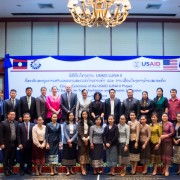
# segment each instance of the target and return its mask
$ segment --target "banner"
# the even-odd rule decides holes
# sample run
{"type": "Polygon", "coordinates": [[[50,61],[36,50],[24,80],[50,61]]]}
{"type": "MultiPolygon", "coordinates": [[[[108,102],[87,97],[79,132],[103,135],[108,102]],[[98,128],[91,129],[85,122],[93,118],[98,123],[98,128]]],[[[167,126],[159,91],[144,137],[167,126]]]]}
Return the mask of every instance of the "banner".
{"type": "Polygon", "coordinates": [[[180,92],[179,78],[180,74],[180,57],[160,57],[118,56],[102,56],[98,57],[92,56],[17,56],[12,56],[6,55],[4,66],[6,69],[5,81],[6,97],[8,99],[9,89],[16,89],[18,98],[25,95],[25,88],[29,86],[33,88],[33,96],[36,97],[40,95],[40,87],[45,86],[48,90],[47,95],[51,93],[51,86],[57,86],[59,95],[65,91],[65,86],[67,83],[72,85],[73,92],[77,93],[79,98],[81,97],[81,89],[87,89],[89,97],[93,100],[93,94],[97,91],[101,92],[103,96],[103,100],[109,97],[109,89],[114,88],[116,91],[116,96],[122,100],[127,97],[126,90],[130,88],[134,90],[134,97],[140,99],[141,97],[142,91],[146,90],[149,94],[149,98],[153,99],[156,95],[156,90],[158,87],[162,87],[164,91],[164,96],[170,97],[170,89],[173,88],[177,89],[178,93],[180,92]]]}

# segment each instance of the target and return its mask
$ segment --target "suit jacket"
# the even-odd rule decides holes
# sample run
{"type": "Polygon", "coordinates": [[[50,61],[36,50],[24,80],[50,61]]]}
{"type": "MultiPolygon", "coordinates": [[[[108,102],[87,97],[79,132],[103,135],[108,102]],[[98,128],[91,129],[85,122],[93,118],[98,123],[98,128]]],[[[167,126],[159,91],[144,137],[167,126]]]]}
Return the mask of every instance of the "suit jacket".
{"type": "Polygon", "coordinates": [[[0,113],[0,121],[6,120],[5,119],[5,102],[2,98],[1,101],[2,99],[2,104],[3,108],[2,106],[3,112],[0,111],[1,115],[0,113]]]}
{"type": "Polygon", "coordinates": [[[77,102],[77,94],[72,92],[71,91],[70,102],[70,110],[69,107],[68,102],[67,93],[65,93],[61,94],[61,103],[62,115],[62,119],[65,120],[67,119],[67,112],[69,111],[73,112],[74,116],[75,114],[75,113],[77,102]]]}
{"type": "Polygon", "coordinates": [[[25,113],[29,113],[31,117],[31,122],[33,122],[33,120],[37,118],[36,107],[36,99],[33,97],[31,97],[31,105],[30,110],[28,107],[27,96],[24,96],[20,98],[18,112],[19,112],[18,115],[19,117],[23,117],[24,112],[25,113]]]}
{"type": "MultiPolygon", "coordinates": [[[[115,123],[117,124],[119,122],[119,118],[121,113],[121,104],[120,99],[116,98],[114,100],[114,111],[115,123]]],[[[105,107],[105,111],[103,112],[105,112],[104,117],[105,120],[108,120],[108,117],[111,113],[111,107],[110,98],[106,99],[104,103],[105,107]]]]}
{"type": "MultiPolygon", "coordinates": [[[[26,148],[27,142],[27,137],[26,128],[24,122],[23,123],[19,123],[18,125],[17,138],[18,145],[22,144],[24,148],[25,146],[26,148]]],[[[32,146],[32,129],[35,124],[34,123],[30,123],[29,132],[29,144],[27,145],[32,146]]]]}
{"type": "Polygon", "coordinates": [[[19,99],[15,99],[15,106],[14,108],[11,100],[12,99],[9,99],[5,100],[5,117],[7,118],[8,113],[12,110],[16,112],[16,116],[15,120],[18,120],[18,111],[19,103],[19,99]]]}
{"type": "Polygon", "coordinates": [[[77,125],[75,122],[73,125],[73,130],[74,128],[73,133],[74,134],[70,135],[70,130],[69,126],[70,128],[69,124],[65,123],[63,125],[63,131],[64,135],[63,140],[63,144],[67,144],[67,142],[70,138],[71,136],[72,141],[75,143],[77,143],[77,138],[78,132],[77,125]]]}
{"type": "MultiPolygon", "coordinates": [[[[1,122],[0,125],[0,145],[4,145],[3,144],[7,147],[7,146],[11,140],[11,132],[10,125],[8,120],[5,120],[1,122]]],[[[16,141],[17,139],[18,123],[17,121],[16,121],[14,121],[15,126],[16,130],[16,141]]]]}
{"type": "Polygon", "coordinates": [[[129,119],[130,121],[130,117],[129,116],[131,111],[133,111],[137,114],[136,115],[138,119],[140,112],[140,105],[139,100],[138,100],[134,98],[133,98],[130,102],[128,98],[124,100],[122,106],[122,114],[125,114],[128,121],[129,119]]]}
{"type": "Polygon", "coordinates": [[[46,102],[41,94],[40,96],[36,98],[36,105],[37,117],[41,117],[40,116],[45,120],[47,117],[47,111],[46,102]]]}

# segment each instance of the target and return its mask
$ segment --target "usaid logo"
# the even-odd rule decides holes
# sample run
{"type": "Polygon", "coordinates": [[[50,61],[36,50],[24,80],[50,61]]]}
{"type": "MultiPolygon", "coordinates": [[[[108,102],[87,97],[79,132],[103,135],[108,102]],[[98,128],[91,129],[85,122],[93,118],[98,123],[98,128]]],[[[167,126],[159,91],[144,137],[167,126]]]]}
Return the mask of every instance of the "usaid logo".
{"type": "Polygon", "coordinates": [[[157,67],[161,65],[161,63],[159,62],[142,62],[142,66],[151,67],[155,67],[156,66],[157,67]]]}
{"type": "Polygon", "coordinates": [[[133,67],[137,69],[141,67],[141,62],[137,60],[136,60],[134,61],[133,62],[133,67]]]}

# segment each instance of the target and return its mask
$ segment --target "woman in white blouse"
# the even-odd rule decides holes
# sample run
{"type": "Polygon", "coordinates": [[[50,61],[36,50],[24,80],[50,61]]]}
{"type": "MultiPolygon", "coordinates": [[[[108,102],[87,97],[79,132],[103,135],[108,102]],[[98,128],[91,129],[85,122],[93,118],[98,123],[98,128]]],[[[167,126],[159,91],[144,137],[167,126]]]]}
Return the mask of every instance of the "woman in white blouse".
{"type": "Polygon", "coordinates": [[[32,162],[35,166],[36,175],[38,176],[42,174],[42,169],[44,163],[45,165],[45,148],[46,144],[45,135],[46,127],[47,126],[43,125],[44,119],[43,121],[42,117],[39,117],[37,120],[37,125],[34,126],[32,130],[33,143],[32,152],[32,162]],[[38,169],[38,165],[39,167],[39,172],[38,169]]]}
{"type": "Polygon", "coordinates": [[[89,106],[91,102],[91,101],[88,97],[88,91],[85,89],[84,88],[81,92],[82,96],[82,98],[78,100],[78,102],[76,108],[76,121],[77,121],[81,119],[81,113],[83,110],[87,110],[89,113],[89,106]]]}

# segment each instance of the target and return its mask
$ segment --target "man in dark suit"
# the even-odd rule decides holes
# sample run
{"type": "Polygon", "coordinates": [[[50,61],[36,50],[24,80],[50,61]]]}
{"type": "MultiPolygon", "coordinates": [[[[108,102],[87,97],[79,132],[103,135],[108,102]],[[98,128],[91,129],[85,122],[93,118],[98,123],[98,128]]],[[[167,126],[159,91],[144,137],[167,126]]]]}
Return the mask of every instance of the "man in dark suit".
{"type": "Polygon", "coordinates": [[[114,115],[116,125],[117,124],[119,123],[119,119],[121,111],[121,103],[120,99],[116,98],[115,95],[116,92],[115,89],[110,89],[109,92],[110,98],[106,99],[104,103],[105,107],[105,110],[104,119],[106,123],[108,119],[109,114],[110,115],[114,115]]]}
{"type": "Polygon", "coordinates": [[[74,115],[75,113],[77,101],[77,94],[72,92],[71,87],[71,85],[70,84],[66,84],[66,92],[62,94],[61,95],[61,103],[62,115],[62,119],[63,123],[65,121],[67,117],[67,113],[69,112],[73,112],[74,115]]]}
{"type": "Polygon", "coordinates": [[[32,89],[31,87],[27,87],[26,90],[26,96],[24,96],[20,98],[18,112],[19,120],[21,123],[23,119],[22,118],[24,113],[29,113],[31,118],[31,120],[29,121],[33,122],[35,122],[33,121],[37,118],[36,113],[37,115],[36,110],[36,99],[30,95],[32,95],[32,89]]]}
{"type": "Polygon", "coordinates": [[[3,98],[3,90],[0,89],[0,122],[4,120],[5,118],[5,106],[4,103],[5,105],[3,98]]]}
{"type": "Polygon", "coordinates": [[[7,117],[8,112],[12,111],[12,110],[16,112],[16,115],[15,120],[18,120],[18,108],[19,104],[18,106],[19,102],[19,99],[16,99],[17,91],[15,89],[11,89],[10,92],[10,99],[5,100],[5,115],[6,119],[7,117]]]}
{"type": "Polygon", "coordinates": [[[18,146],[20,150],[21,157],[20,164],[21,175],[24,175],[25,173],[24,165],[26,162],[27,166],[26,173],[29,174],[33,173],[32,172],[32,161],[31,157],[32,151],[32,129],[34,125],[34,123],[31,123],[30,120],[30,115],[29,113],[25,113],[24,115],[23,113],[23,118],[24,122],[23,123],[19,123],[18,127],[18,131],[17,136],[18,146]]]}
{"type": "Polygon", "coordinates": [[[42,117],[44,121],[45,125],[46,124],[47,112],[46,99],[46,95],[47,89],[46,87],[42,87],[41,90],[41,94],[40,96],[36,98],[36,106],[37,114],[37,118],[40,117],[42,117]]]}
{"type": "Polygon", "coordinates": [[[3,156],[3,165],[4,173],[6,176],[15,175],[15,174],[13,171],[13,167],[15,158],[15,154],[17,146],[17,135],[18,123],[19,122],[15,121],[15,112],[11,111],[10,111],[7,116],[7,120],[5,120],[0,123],[0,146],[2,150],[3,156]]]}
{"type": "Polygon", "coordinates": [[[130,116],[129,118],[130,112],[134,111],[136,115],[137,118],[139,118],[140,112],[140,105],[139,100],[135,99],[133,96],[134,91],[132,89],[128,89],[127,92],[127,94],[128,98],[123,101],[122,108],[122,114],[125,114],[126,116],[127,121],[130,120],[130,116]]]}

